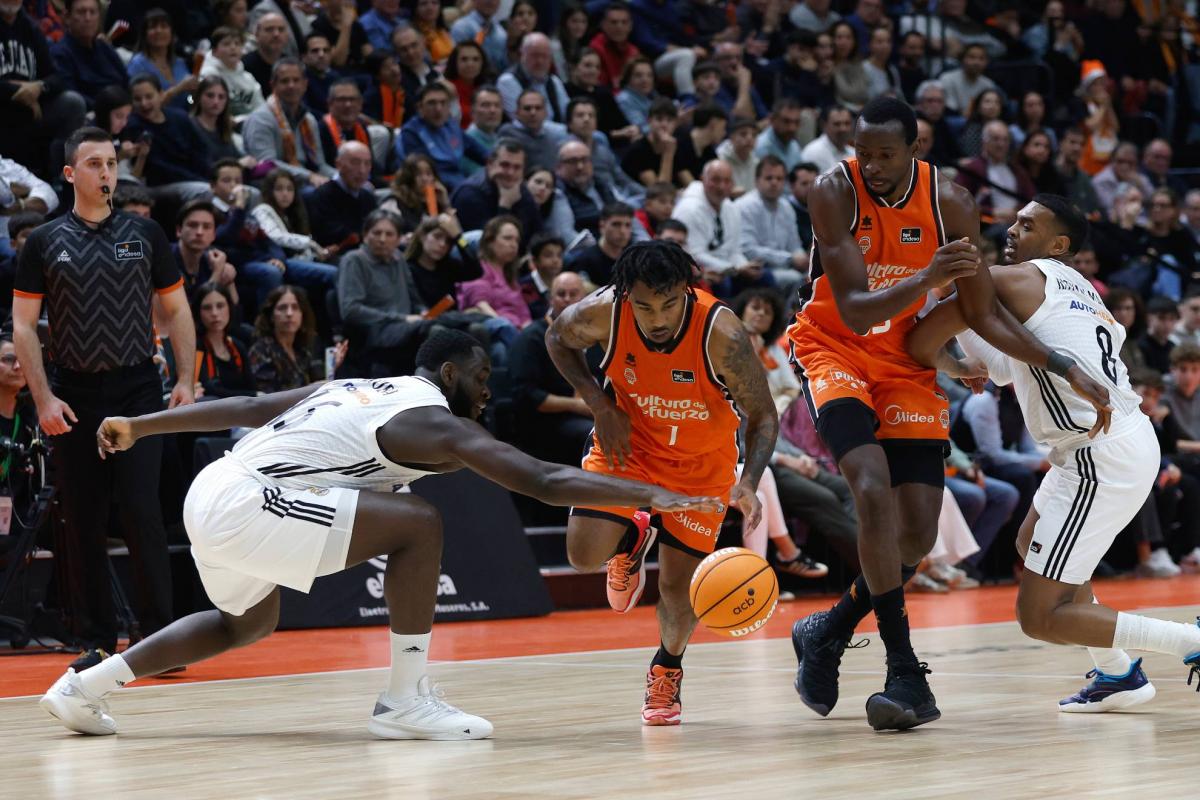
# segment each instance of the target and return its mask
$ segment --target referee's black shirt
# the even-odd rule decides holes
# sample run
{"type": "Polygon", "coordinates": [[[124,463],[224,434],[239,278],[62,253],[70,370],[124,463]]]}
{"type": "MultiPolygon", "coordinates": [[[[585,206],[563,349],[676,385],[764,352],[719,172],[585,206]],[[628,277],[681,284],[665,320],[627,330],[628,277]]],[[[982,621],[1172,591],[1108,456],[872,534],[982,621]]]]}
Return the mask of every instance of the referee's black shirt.
{"type": "Polygon", "coordinates": [[[183,283],[165,234],[156,222],[117,210],[95,229],[72,212],[37,227],[30,235],[19,258],[14,284],[14,295],[46,300],[50,336],[49,357],[56,366],[78,372],[99,372],[148,362],[156,352],[150,308],[154,291],[162,295],[183,283]]]}

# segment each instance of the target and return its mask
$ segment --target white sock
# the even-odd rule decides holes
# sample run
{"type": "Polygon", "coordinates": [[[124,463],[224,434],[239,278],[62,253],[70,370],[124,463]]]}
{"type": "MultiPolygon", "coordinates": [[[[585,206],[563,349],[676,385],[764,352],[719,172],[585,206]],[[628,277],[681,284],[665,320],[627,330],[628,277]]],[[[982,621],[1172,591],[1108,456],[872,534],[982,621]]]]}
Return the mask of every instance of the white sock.
{"type": "Polygon", "coordinates": [[[388,696],[397,699],[414,696],[418,693],[418,683],[427,672],[428,651],[431,638],[431,632],[423,634],[399,634],[392,632],[390,636],[391,646],[391,669],[388,690],[388,696]]]}
{"type": "MultiPolygon", "coordinates": [[[[1116,648],[1098,648],[1088,647],[1087,649],[1097,670],[1104,675],[1114,677],[1123,677],[1129,674],[1132,667],[1132,661],[1129,656],[1124,650],[1116,648]]],[[[1093,594],[1092,603],[1099,605],[1099,602],[1093,594]]]]}
{"type": "Polygon", "coordinates": [[[1156,619],[1139,615],[1118,612],[1114,643],[1114,647],[1149,651],[1175,655],[1184,658],[1200,652],[1200,626],[1156,619]]]}
{"type": "Polygon", "coordinates": [[[109,657],[96,666],[87,669],[79,674],[81,684],[85,692],[91,696],[99,698],[135,680],[135,676],[121,655],[117,654],[109,657]]]}

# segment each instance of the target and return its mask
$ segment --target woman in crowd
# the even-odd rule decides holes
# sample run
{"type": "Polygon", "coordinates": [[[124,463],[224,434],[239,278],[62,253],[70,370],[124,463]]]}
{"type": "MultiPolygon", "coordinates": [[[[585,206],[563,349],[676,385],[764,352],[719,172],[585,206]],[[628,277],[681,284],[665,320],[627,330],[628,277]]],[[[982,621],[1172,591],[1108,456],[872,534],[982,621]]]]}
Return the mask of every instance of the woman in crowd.
{"type": "Polygon", "coordinates": [[[476,280],[483,276],[483,269],[478,259],[458,243],[462,230],[454,212],[423,220],[417,227],[404,255],[409,265],[423,305],[431,309],[441,306],[447,310],[458,309],[455,285],[476,280]]]}
{"type": "MultiPolygon", "coordinates": [[[[270,393],[302,387],[319,379],[325,378],[323,359],[316,355],[317,338],[315,316],[306,292],[300,287],[284,284],[269,292],[255,322],[255,340],[249,351],[250,366],[257,392],[270,393]]],[[[338,345],[335,355],[335,368],[340,366],[345,356],[346,346],[345,342],[338,345]]]]}
{"type": "Polygon", "coordinates": [[[234,132],[227,85],[220,76],[210,75],[200,79],[194,94],[195,101],[191,109],[191,119],[193,126],[206,145],[209,164],[223,158],[237,159],[244,169],[252,169],[258,164],[257,159],[243,152],[239,135],[234,132]]]}
{"type": "Polygon", "coordinates": [[[188,94],[196,88],[197,81],[190,68],[176,52],[176,38],[170,16],[160,8],[151,8],[143,16],[137,44],[137,51],[127,66],[127,72],[131,78],[143,73],[156,75],[164,91],[163,103],[185,111],[188,106],[188,94]]]}
{"type": "Polygon", "coordinates": [[[1115,320],[1126,329],[1125,341],[1120,351],[1120,357],[1130,372],[1146,368],[1145,357],[1137,343],[1146,327],[1144,303],[1138,294],[1125,287],[1112,286],[1105,298],[1105,304],[1115,320]]]}
{"type": "Polygon", "coordinates": [[[986,89],[974,98],[968,109],[967,122],[962,131],[959,138],[960,147],[966,158],[974,158],[979,156],[982,150],[982,140],[983,130],[987,123],[996,120],[1004,120],[1004,97],[997,89],[986,89]]]}
{"type": "Polygon", "coordinates": [[[192,308],[197,330],[197,382],[202,386],[205,397],[216,398],[236,396],[253,396],[256,392],[256,385],[248,358],[249,348],[232,333],[234,306],[228,287],[212,282],[198,286],[193,295],[192,308]]]}
{"type": "Polygon", "coordinates": [[[835,24],[831,30],[834,48],[833,57],[834,67],[833,76],[836,102],[857,114],[869,100],[871,85],[859,51],[857,31],[849,23],[842,21],[835,24]]]}
{"type": "Polygon", "coordinates": [[[1052,153],[1058,150],[1058,141],[1055,132],[1049,125],[1046,118],[1046,100],[1040,92],[1030,90],[1022,95],[1017,107],[1016,120],[1010,127],[1010,133],[1014,147],[1019,147],[1028,135],[1035,131],[1044,131],[1050,140],[1052,153]]]}
{"type": "Polygon", "coordinates": [[[403,5],[414,27],[423,37],[430,60],[436,65],[441,65],[454,49],[454,44],[444,17],[443,8],[440,0],[407,0],[403,5]]]}
{"type": "Polygon", "coordinates": [[[533,167],[527,172],[525,184],[537,205],[543,224],[548,222],[553,207],[556,182],[554,173],[546,167],[533,167]]]}
{"type": "MultiPolygon", "coordinates": [[[[290,257],[311,262],[324,261],[336,254],[338,246],[322,247],[312,238],[305,205],[300,199],[300,188],[294,176],[285,170],[276,168],[267,174],[262,183],[262,201],[252,209],[251,213],[264,233],[290,257]]],[[[321,265],[327,267],[336,274],[336,268],[328,265],[321,265]]]]}
{"type": "Polygon", "coordinates": [[[555,69],[560,78],[564,78],[570,74],[570,66],[577,63],[584,48],[590,23],[586,10],[579,5],[569,4],[562,9],[557,31],[551,38],[552,57],[555,69]]]}
{"type": "Polygon", "coordinates": [[[364,113],[397,133],[404,123],[406,95],[401,82],[401,70],[394,57],[389,53],[377,51],[371,53],[366,60],[366,70],[372,81],[372,88],[364,95],[364,113]]]}
{"type": "Polygon", "coordinates": [[[519,330],[530,323],[531,317],[529,309],[523,298],[519,283],[521,228],[517,219],[509,214],[492,218],[485,227],[479,245],[483,274],[479,279],[460,284],[458,288],[458,305],[462,310],[479,312],[488,318],[485,322],[493,343],[502,343],[506,349],[516,337],[519,330]]]}
{"type": "Polygon", "coordinates": [[[1025,169],[1039,193],[1064,194],[1064,184],[1052,160],[1053,146],[1049,133],[1040,129],[1029,132],[1020,146],[1015,160],[1017,164],[1025,169]]]}
{"type": "Polygon", "coordinates": [[[638,57],[628,63],[623,72],[621,82],[622,88],[616,98],[617,103],[629,123],[636,126],[644,135],[649,130],[649,111],[652,104],[660,96],[655,89],[655,75],[652,63],[644,57],[638,57]]]}
{"type": "Polygon", "coordinates": [[[243,48],[246,53],[252,52],[256,47],[255,40],[248,28],[249,17],[247,0],[217,0],[213,5],[216,27],[228,27],[240,32],[244,43],[243,48]]]}
{"type": "Polygon", "coordinates": [[[400,247],[406,247],[419,224],[429,215],[427,196],[429,186],[433,188],[438,215],[450,209],[448,192],[437,176],[435,164],[429,156],[419,153],[413,153],[406,157],[400,169],[393,178],[390,195],[380,204],[380,208],[393,212],[400,217],[401,241],[400,247]]]}
{"type": "Polygon", "coordinates": [[[520,45],[524,36],[536,30],[538,15],[536,7],[530,0],[517,0],[512,6],[510,14],[506,23],[507,33],[507,60],[509,65],[514,65],[520,62],[520,45]]]}
{"type": "Polygon", "coordinates": [[[118,179],[128,181],[141,182],[146,158],[150,147],[147,143],[122,140],[120,135],[127,125],[133,109],[130,93],[124,86],[108,86],[101,90],[95,98],[94,113],[96,126],[110,134],[114,141],[118,157],[118,179]]]}
{"type": "Polygon", "coordinates": [[[608,135],[615,149],[619,149],[640,137],[642,132],[637,126],[630,123],[608,87],[600,84],[601,66],[601,58],[597,52],[589,47],[583,47],[579,54],[578,60],[574,62],[570,72],[570,80],[566,85],[567,92],[572,99],[582,96],[590,98],[595,102],[597,110],[597,129],[608,135]]]}
{"type": "Polygon", "coordinates": [[[472,124],[471,104],[476,89],[492,82],[491,72],[484,49],[475,40],[467,40],[456,45],[449,56],[444,76],[454,87],[457,95],[461,118],[461,125],[464,130],[472,124]]]}

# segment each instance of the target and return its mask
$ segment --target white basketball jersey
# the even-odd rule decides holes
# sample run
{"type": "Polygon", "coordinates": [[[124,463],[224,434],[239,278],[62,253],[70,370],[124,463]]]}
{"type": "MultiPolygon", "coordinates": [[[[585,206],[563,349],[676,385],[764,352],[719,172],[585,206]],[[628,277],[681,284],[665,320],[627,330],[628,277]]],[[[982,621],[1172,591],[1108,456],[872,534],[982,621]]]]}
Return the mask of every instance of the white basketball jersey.
{"type": "Polygon", "coordinates": [[[434,473],[408,468],[389,461],[378,445],[376,431],[399,413],[414,408],[429,406],[450,407],[443,393],[430,381],[416,376],[380,379],[345,380],[329,382],[270,422],[243,437],[231,451],[234,457],[284,488],[300,489],[337,487],[373,491],[396,491],[418,478],[434,473]]]}
{"type": "MultiPolygon", "coordinates": [[[[1031,262],[1045,275],[1045,298],[1041,306],[1025,323],[1025,327],[1049,349],[1068,355],[1094,380],[1108,388],[1112,414],[1111,433],[1115,433],[1127,419],[1144,416],[1140,410],[1140,398],[1131,389],[1126,368],[1119,356],[1126,334],[1122,325],[1115,321],[1090,283],[1077,271],[1055,259],[1036,259],[1031,262]]],[[[981,358],[987,363],[992,380],[999,385],[1012,383],[1030,433],[1040,443],[1057,448],[1086,442],[1088,432],[1096,422],[1096,412],[1088,402],[1077,395],[1064,379],[1005,356],[969,329],[958,337],[966,354],[981,358]]]]}

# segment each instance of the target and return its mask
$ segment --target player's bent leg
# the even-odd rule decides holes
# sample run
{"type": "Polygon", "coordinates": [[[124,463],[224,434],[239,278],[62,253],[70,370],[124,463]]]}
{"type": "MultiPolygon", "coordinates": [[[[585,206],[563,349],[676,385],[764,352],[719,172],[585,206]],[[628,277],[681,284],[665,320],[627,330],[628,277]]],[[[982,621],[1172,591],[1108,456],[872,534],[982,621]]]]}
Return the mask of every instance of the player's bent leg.
{"type": "Polygon", "coordinates": [[[642,715],[644,724],[653,726],[678,725],[681,721],[682,656],[697,621],[689,599],[690,580],[702,557],[665,543],[659,548],[659,586],[660,598],[657,608],[661,645],[653,660],[647,675],[647,685],[642,715]]]}
{"type": "Polygon", "coordinates": [[[643,595],[646,582],[646,556],[656,537],[656,531],[650,524],[650,515],[644,511],[583,509],[574,509],[568,523],[567,538],[568,559],[574,568],[581,572],[593,572],[604,566],[606,570],[606,594],[610,607],[620,613],[626,613],[635,607],[643,595]]]}

